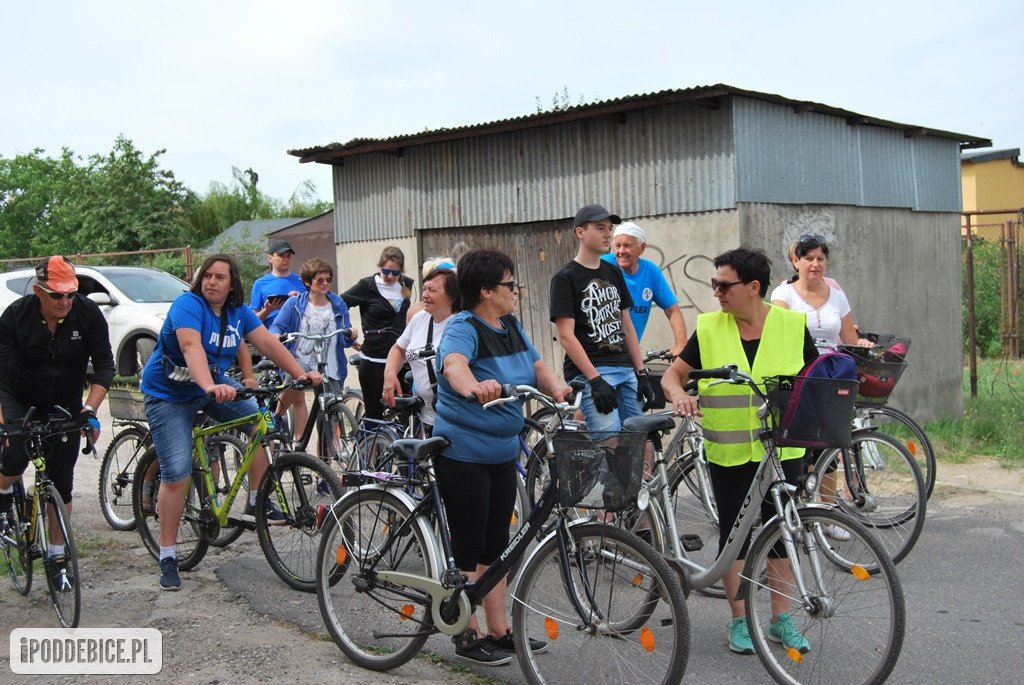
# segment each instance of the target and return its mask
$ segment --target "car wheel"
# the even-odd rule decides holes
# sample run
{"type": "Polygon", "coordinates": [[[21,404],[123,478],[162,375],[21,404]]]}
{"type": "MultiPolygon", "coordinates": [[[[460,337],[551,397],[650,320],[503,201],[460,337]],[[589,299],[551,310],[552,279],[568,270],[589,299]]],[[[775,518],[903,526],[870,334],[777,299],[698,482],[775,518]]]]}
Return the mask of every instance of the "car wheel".
{"type": "Polygon", "coordinates": [[[153,338],[145,337],[138,337],[134,343],[135,353],[136,373],[141,375],[141,372],[155,348],[156,342],[153,338]]]}

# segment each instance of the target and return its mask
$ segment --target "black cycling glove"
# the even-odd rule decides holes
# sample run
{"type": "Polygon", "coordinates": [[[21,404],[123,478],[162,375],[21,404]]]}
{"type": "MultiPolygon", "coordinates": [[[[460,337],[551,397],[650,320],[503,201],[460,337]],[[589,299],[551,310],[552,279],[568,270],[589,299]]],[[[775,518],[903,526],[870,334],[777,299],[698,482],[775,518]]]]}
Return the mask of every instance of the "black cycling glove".
{"type": "Polygon", "coordinates": [[[655,394],[649,378],[649,372],[645,369],[637,372],[637,379],[638,385],[637,400],[642,403],[642,411],[646,411],[654,404],[655,398],[655,394]]]}
{"type": "Polygon", "coordinates": [[[592,397],[596,408],[599,413],[606,414],[610,413],[618,407],[618,403],[615,391],[600,375],[589,380],[592,397]]]}

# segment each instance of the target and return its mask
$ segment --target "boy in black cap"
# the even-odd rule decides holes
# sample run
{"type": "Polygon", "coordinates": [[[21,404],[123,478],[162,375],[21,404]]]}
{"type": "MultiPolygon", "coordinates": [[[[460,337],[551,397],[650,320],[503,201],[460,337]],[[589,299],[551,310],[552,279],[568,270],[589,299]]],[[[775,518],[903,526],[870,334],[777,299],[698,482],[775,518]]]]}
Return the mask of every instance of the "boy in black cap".
{"type": "Polygon", "coordinates": [[[268,329],[276,317],[277,313],[288,297],[306,292],[306,288],[298,274],[291,272],[290,265],[295,252],[286,240],[277,240],[272,243],[268,255],[271,272],[254,281],[251,291],[250,306],[268,329]]]}
{"type": "Polygon", "coordinates": [[[628,314],[632,301],[619,267],[600,260],[610,247],[613,226],[622,220],[599,204],[589,204],[580,209],[574,218],[574,232],[579,241],[577,256],[552,277],[550,292],[550,318],[556,325],[560,341],[566,353],[562,371],[567,382],[579,378],[588,380],[581,406],[589,431],[618,431],[623,420],[638,413],[638,399],[646,407],[654,396],[642,359],[636,334],[628,314]]]}

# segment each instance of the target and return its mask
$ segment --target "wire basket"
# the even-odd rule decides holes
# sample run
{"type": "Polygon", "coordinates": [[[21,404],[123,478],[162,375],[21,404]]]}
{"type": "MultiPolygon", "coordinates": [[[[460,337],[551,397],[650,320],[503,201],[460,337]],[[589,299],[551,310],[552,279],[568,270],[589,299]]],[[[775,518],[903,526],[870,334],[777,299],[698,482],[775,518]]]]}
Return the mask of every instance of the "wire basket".
{"type": "Polygon", "coordinates": [[[111,418],[146,422],[147,418],[144,403],[144,396],[141,392],[123,388],[110,388],[107,397],[111,418]]]}
{"type": "Polygon", "coordinates": [[[553,436],[559,501],[563,506],[617,511],[634,504],[642,482],[646,434],[641,432],[620,432],[562,431],[553,436]]]}
{"type": "Polygon", "coordinates": [[[851,380],[798,376],[776,376],[765,378],[765,385],[770,407],[772,433],[778,447],[823,448],[849,447],[851,443],[851,432],[858,382],[851,380]]]}
{"type": "Polygon", "coordinates": [[[840,351],[854,358],[856,365],[859,389],[856,401],[861,404],[884,404],[891,394],[908,363],[904,357],[874,348],[870,348],[847,345],[839,345],[840,351]]]}
{"type": "Polygon", "coordinates": [[[872,342],[883,354],[887,353],[901,357],[905,357],[909,349],[911,342],[910,338],[890,334],[862,332],[859,332],[860,337],[864,338],[872,342]]]}

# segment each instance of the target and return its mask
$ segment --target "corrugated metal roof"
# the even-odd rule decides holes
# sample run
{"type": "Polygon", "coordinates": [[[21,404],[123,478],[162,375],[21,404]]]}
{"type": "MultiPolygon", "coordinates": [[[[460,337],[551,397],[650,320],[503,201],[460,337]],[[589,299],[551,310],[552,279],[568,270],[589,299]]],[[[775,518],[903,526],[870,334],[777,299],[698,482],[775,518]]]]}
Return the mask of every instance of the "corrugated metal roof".
{"type": "Polygon", "coordinates": [[[795,100],[777,95],[746,90],[723,84],[675,90],[667,90],[655,93],[634,95],[587,105],[573,107],[555,112],[547,112],[492,122],[377,139],[356,138],[344,144],[338,143],[288,151],[289,154],[300,158],[300,162],[334,163],[349,157],[370,152],[389,152],[401,154],[403,149],[415,146],[554,125],[578,120],[605,116],[614,117],[630,111],[679,103],[711,100],[728,95],[737,95],[788,106],[799,112],[827,114],[846,119],[859,124],[895,129],[910,135],[924,135],[956,140],[963,149],[992,146],[991,140],[973,136],[884,120],[814,102],[795,100]]]}

